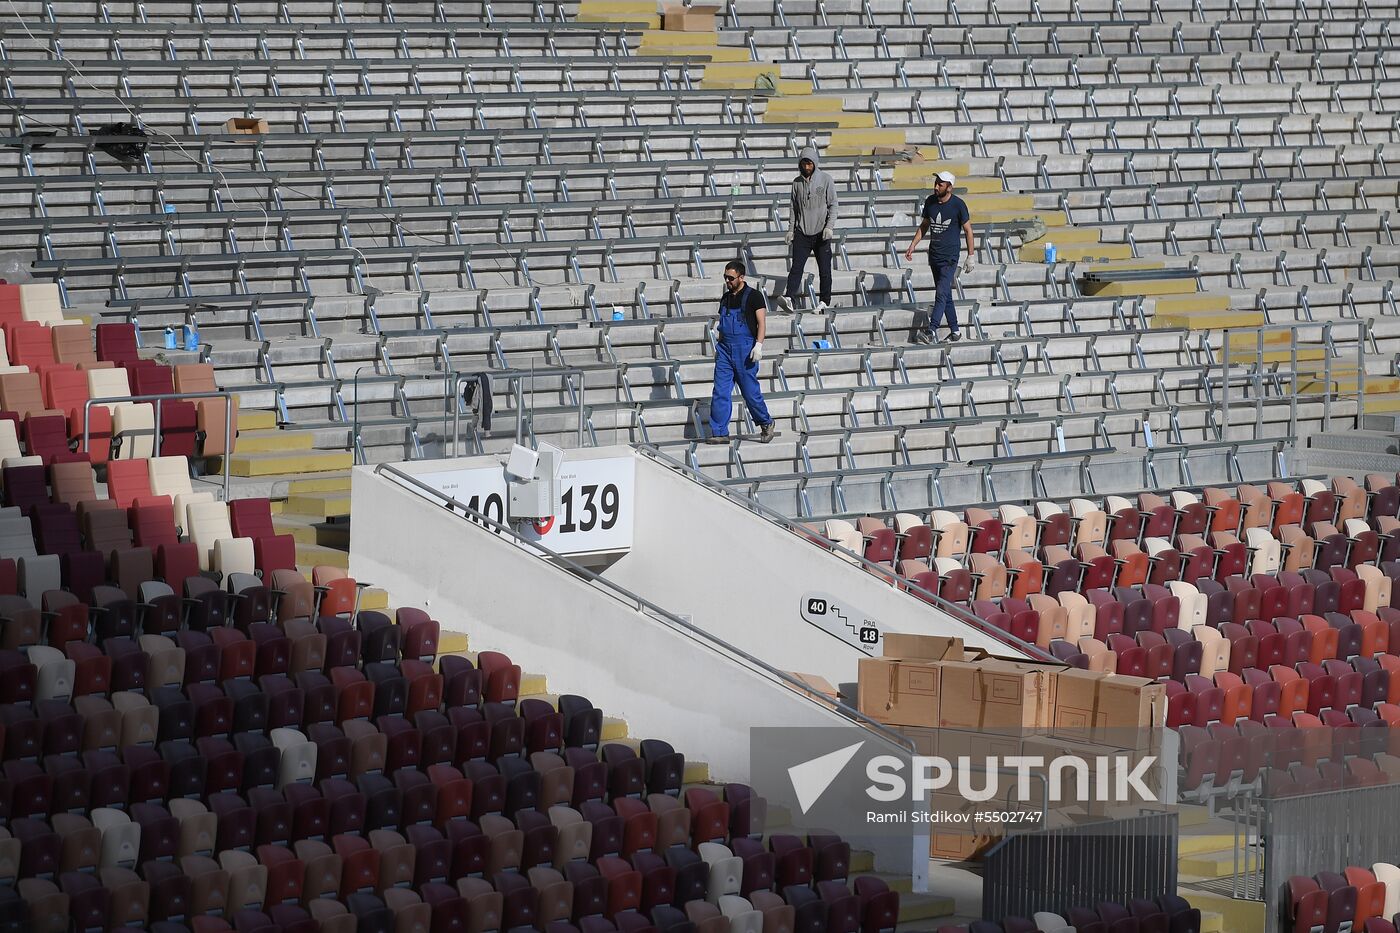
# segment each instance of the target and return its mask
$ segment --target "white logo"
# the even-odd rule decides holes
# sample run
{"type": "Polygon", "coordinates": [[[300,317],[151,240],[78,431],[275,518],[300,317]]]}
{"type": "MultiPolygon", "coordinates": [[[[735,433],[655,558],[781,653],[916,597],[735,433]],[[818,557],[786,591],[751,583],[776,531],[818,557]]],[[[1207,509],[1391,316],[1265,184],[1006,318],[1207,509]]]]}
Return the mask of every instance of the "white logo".
{"type": "Polygon", "coordinates": [[[998,795],[999,774],[1015,774],[1015,800],[1028,803],[1037,799],[1032,783],[1032,772],[1048,776],[1048,784],[1042,784],[1049,802],[1077,801],[1159,802],[1153,791],[1142,782],[1143,777],[1157,762],[1155,755],[1136,760],[1124,755],[1096,757],[1093,762],[1076,756],[1059,756],[1049,760],[1036,756],[987,757],[974,766],[973,759],[964,756],[951,760],[940,757],[915,756],[912,761],[913,779],[908,781],[901,773],[905,762],[896,756],[883,755],[873,758],[867,763],[866,776],[872,782],[865,792],[876,801],[891,802],[943,790],[955,785],[957,793],[967,801],[984,802],[998,795]],[[976,786],[975,775],[980,777],[981,786],[976,786]],[[1072,782],[1073,789],[1065,787],[1072,782]]]}
{"type": "Polygon", "coordinates": [[[865,742],[861,741],[789,768],[788,772],[801,812],[805,815],[834,781],[865,742]]]}

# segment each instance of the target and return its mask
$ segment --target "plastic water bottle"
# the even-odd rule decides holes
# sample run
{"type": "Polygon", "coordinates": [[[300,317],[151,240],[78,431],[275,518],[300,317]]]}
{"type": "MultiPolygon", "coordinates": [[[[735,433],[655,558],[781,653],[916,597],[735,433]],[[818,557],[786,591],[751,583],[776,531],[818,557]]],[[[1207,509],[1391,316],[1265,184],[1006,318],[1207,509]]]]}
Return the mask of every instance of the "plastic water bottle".
{"type": "Polygon", "coordinates": [[[190,351],[198,351],[199,347],[199,336],[196,324],[192,322],[184,325],[184,338],[185,350],[190,351]]]}
{"type": "Polygon", "coordinates": [[[179,349],[179,343],[175,329],[171,326],[167,326],[164,330],[164,347],[168,350],[175,350],[179,349]]]}
{"type": "Polygon", "coordinates": [[[829,340],[825,339],[814,339],[812,342],[813,349],[820,350],[827,350],[831,349],[831,344],[829,340]]]}
{"type": "Polygon", "coordinates": [[[625,320],[625,313],[618,307],[614,305],[612,312],[612,320],[617,321],[625,320]]]}
{"type": "Polygon", "coordinates": [[[1044,248],[1045,264],[1054,264],[1056,261],[1056,248],[1054,244],[1050,242],[1047,242],[1044,248]]]}

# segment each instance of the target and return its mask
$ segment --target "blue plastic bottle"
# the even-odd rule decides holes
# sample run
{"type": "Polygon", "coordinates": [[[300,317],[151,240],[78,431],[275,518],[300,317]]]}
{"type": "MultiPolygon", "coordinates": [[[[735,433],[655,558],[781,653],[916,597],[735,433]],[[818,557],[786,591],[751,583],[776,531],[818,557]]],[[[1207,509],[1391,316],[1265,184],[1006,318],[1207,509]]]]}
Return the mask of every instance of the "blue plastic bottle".
{"type": "Polygon", "coordinates": [[[1047,242],[1044,247],[1045,263],[1048,264],[1055,264],[1057,252],[1054,243],[1047,242]]]}
{"type": "Polygon", "coordinates": [[[164,331],[164,347],[168,350],[175,350],[179,349],[179,343],[175,329],[171,326],[167,326],[164,331]]]}
{"type": "Polygon", "coordinates": [[[199,347],[199,336],[197,326],[193,323],[189,323],[184,326],[184,338],[185,350],[190,351],[198,351],[199,347]]]}

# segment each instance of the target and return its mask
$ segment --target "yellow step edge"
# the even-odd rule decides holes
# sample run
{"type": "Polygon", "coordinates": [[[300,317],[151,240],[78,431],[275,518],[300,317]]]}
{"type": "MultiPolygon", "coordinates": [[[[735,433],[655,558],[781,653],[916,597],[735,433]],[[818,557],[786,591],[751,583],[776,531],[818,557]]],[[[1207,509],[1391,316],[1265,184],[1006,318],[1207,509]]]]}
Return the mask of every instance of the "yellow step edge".
{"type": "Polygon", "coordinates": [[[1047,227],[1058,228],[1066,226],[1068,222],[1063,211],[1039,211],[1031,209],[1023,210],[1008,209],[974,212],[972,216],[974,227],[979,223],[1008,223],[1038,219],[1047,227]]]}
{"type": "Polygon", "coordinates": [[[1234,834],[1203,834],[1192,833],[1181,835],[1178,841],[1178,858],[1213,853],[1233,848],[1234,843],[1234,834]]]}
{"type": "Polygon", "coordinates": [[[1103,259],[1114,260],[1133,258],[1131,247],[1126,244],[1071,244],[1060,247],[1057,234],[1053,239],[1048,234],[1044,239],[1024,244],[1018,251],[1018,258],[1023,262],[1045,262],[1045,243],[1051,242],[1056,244],[1056,262],[1099,260],[1103,259]]]}
{"type": "Polygon", "coordinates": [[[239,408],[237,415],[238,427],[240,432],[258,430],[273,430],[277,428],[277,417],[275,411],[255,409],[247,409],[239,408]]]}
{"type": "Polygon", "coordinates": [[[344,551],[313,544],[306,544],[298,542],[296,549],[296,561],[298,565],[314,566],[321,565],[336,567],[348,570],[349,564],[349,553],[344,551]]]}
{"type": "Polygon", "coordinates": [[[651,0],[581,0],[579,7],[580,14],[587,12],[636,12],[657,14],[657,4],[651,0]]]}
{"type": "Polygon", "coordinates": [[[1264,902],[1233,898],[1183,885],[1177,892],[1194,906],[1202,911],[1202,933],[1213,930],[1207,923],[1207,915],[1213,916],[1220,925],[1214,928],[1215,933],[1264,933],[1266,913],[1264,902]]]}
{"type": "Polygon", "coordinates": [[[900,895],[899,923],[911,923],[951,916],[955,913],[955,901],[949,897],[938,895],[900,895]]]}
{"type": "MultiPolygon", "coordinates": [[[[866,113],[793,111],[777,113],[770,111],[764,114],[763,123],[768,124],[786,124],[791,123],[804,125],[815,124],[833,125],[841,129],[875,129],[875,120],[873,114],[866,113]]],[[[785,100],[801,99],[799,98],[781,98],[785,100]]]]}
{"type": "Polygon", "coordinates": [[[843,97],[827,95],[815,95],[797,100],[782,98],[776,98],[769,101],[767,105],[767,112],[808,112],[812,111],[831,112],[840,112],[844,110],[845,105],[843,97]]]}
{"type": "Polygon", "coordinates": [[[439,656],[446,655],[460,655],[469,652],[469,639],[466,633],[442,631],[439,636],[439,645],[438,650],[439,656]]]}
{"type": "Polygon", "coordinates": [[[661,17],[656,14],[633,13],[627,12],[580,12],[575,18],[576,22],[587,23],[638,23],[649,29],[659,29],[661,25],[661,17]]]}
{"type": "Polygon", "coordinates": [[[1001,193],[988,195],[970,195],[964,199],[971,213],[975,217],[982,213],[997,211],[1035,211],[1035,195],[1016,193],[1001,193]]]}
{"type": "Polygon", "coordinates": [[[1191,294],[1196,292],[1197,286],[1194,279],[1181,278],[1177,279],[1153,279],[1130,282],[1118,282],[1096,285],[1087,283],[1080,286],[1085,295],[1106,297],[1147,296],[1170,294],[1191,294]]]}
{"type": "Polygon", "coordinates": [[[288,496],[285,508],[286,514],[322,518],[349,516],[351,499],[349,491],[331,491],[329,492],[307,492],[288,496]]]}
{"type": "Polygon", "coordinates": [[[625,720],[614,717],[604,716],[602,728],[600,734],[600,741],[614,741],[629,736],[629,727],[625,720]]]}
{"type": "MultiPolygon", "coordinates": [[[[653,46],[640,48],[635,54],[642,57],[695,58],[707,58],[713,62],[739,62],[752,60],[749,52],[743,48],[694,46],[690,47],[661,47],[653,46]]],[[[679,35],[694,35],[687,33],[679,33],[679,35]]]]}
{"type": "Polygon", "coordinates": [[[710,772],[708,763],[703,761],[696,761],[686,760],[682,780],[683,784],[697,784],[710,782],[710,772]]]}
{"type": "Polygon", "coordinates": [[[1153,328],[1185,328],[1193,330],[1218,330],[1227,328],[1258,327],[1266,323],[1263,313],[1252,311],[1162,311],[1160,301],[1151,318],[1153,328]]]}
{"type": "Polygon", "coordinates": [[[273,527],[275,533],[279,535],[290,534],[296,543],[312,545],[320,544],[317,529],[315,525],[298,522],[293,523],[274,520],[273,527]]]}
{"type": "Polygon", "coordinates": [[[286,452],[308,450],[314,448],[314,434],[306,431],[290,431],[275,429],[246,429],[240,424],[235,447],[238,453],[271,452],[286,452]]]}
{"type": "MultiPolygon", "coordinates": [[[[1365,379],[1365,391],[1369,394],[1373,393],[1379,396],[1388,396],[1400,393],[1400,378],[1381,376],[1370,376],[1365,379]]],[[[1335,393],[1346,394],[1356,394],[1358,387],[1358,380],[1354,372],[1349,376],[1338,376],[1334,374],[1330,382],[1335,393]]],[[[1319,374],[1315,374],[1310,380],[1299,379],[1299,392],[1303,394],[1325,394],[1328,381],[1319,374]]]]}
{"type": "Polygon", "coordinates": [[[699,47],[718,47],[718,32],[696,32],[670,31],[657,29],[642,32],[640,45],[642,49],[652,48],[699,47]]]}
{"type": "Polygon", "coordinates": [[[361,609],[377,610],[386,610],[389,606],[388,592],[382,589],[373,587],[368,587],[361,593],[359,605],[361,609]]]}
{"type": "Polygon", "coordinates": [[[877,147],[903,147],[907,142],[906,130],[898,128],[882,128],[880,129],[838,129],[831,132],[825,154],[829,156],[868,155],[877,147]]]}
{"type": "Polygon", "coordinates": [[[1363,413],[1393,413],[1400,412],[1400,395],[1373,395],[1368,393],[1363,402],[1363,413]]]}
{"type": "Polygon", "coordinates": [[[309,479],[292,480],[288,485],[288,495],[307,493],[350,491],[351,487],[351,478],[349,473],[309,479]]]}
{"type": "Polygon", "coordinates": [[[353,466],[353,455],[348,451],[311,450],[299,452],[245,453],[239,451],[230,457],[229,468],[232,475],[242,477],[251,477],[284,474],[317,473],[348,470],[353,466]]]}
{"type": "MultiPolygon", "coordinates": [[[[785,96],[800,96],[813,93],[810,81],[795,79],[782,79],[777,81],[776,86],[777,92],[785,96]]],[[[742,80],[726,80],[712,81],[707,78],[700,83],[701,89],[718,90],[749,90],[754,89],[754,82],[742,80]]]]}
{"type": "Polygon", "coordinates": [[[1061,245],[1070,246],[1077,246],[1101,243],[1102,229],[1094,227],[1063,226],[1055,230],[1052,237],[1048,232],[1038,240],[1032,241],[1042,246],[1046,242],[1054,242],[1058,249],[1061,245]]]}
{"type": "Polygon", "coordinates": [[[1193,296],[1170,296],[1159,298],[1154,302],[1154,308],[1157,313],[1168,311],[1202,311],[1223,312],[1231,310],[1231,300],[1229,295],[1203,294],[1198,294],[1193,296]]]}
{"type": "Polygon", "coordinates": [[[747,80],[751,83],[753,79],[765,73],[772,73],[776,75],[780,73],[780,66],[775,63],[750,61],[746,62],[725,63],[721,62],[705,65],[702,83],[712,80],[747,80]]]}
{"type": "Polygon", "coordinates": [[[972,174],[970,165],[966,163],[958,163],[946,162],[935,158],[931,160],[915,162],[906,162],[895,165],[893,176],[897,179],[905,177],[929,180],[942,171],[950,172],[959,178],[972,174]]]}
{"type": "Polygon", "coordinates": [[[1238,856],[1232,851],[1226,850],[1212,853],[1206,853],[1178,858],[1178,864],[1180,873],[1203,879],[1216,879],[1229,876],[1237,870],[1244,871],[1254,870],[1258,865],[1258,855],[1253,851],[1241,852],[1238,856]]]}

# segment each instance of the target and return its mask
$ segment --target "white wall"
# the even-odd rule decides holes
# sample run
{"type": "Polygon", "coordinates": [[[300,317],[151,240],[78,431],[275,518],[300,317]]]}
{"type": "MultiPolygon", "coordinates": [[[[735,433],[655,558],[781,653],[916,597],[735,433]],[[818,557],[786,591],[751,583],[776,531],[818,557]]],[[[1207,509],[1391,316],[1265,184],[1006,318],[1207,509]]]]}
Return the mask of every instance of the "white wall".
{"type": "MultiPolygon", "coordinates": [[[[627,719],[632,736],[664,738],[683,752],[709,762],[716,781],[748,780],[751,726],[850,726],[850,721],[694,635],[637,610],[609,592],[469,522],[366,466],[355,468],[352,483],[351,575],[388,591],[395,606],[417,606],[431,613],[446,630],[468,632],[473,650],[503,650],[529,671],[547,673],[550,692],[582,694],[611,715],[627,719]]],[[[875,840],[877,858],[893,870],[910,870],[908,840],[875,840]]],[[[913,863],[916,871],[926,870],[926,859],[913,863]]],[[[928,849],[926,836],[913,845],[928,849]]]]}
{"type": "Polygon", "coordinates": [[[1006,657],[1020,656],[1018,651],[896,588],[879,578],[644,455],[637,455],[636,525],[633,550],[606,570],[602,575],[677,613],[691,616],[694,624],[781,669],[820,674],[835,683],[855,682],[859,650],[804,621],[800,616],[801,596],[810,591],[823,591],[850,603],[878,622],[881,631],[956,636],[1006,657]]]}

